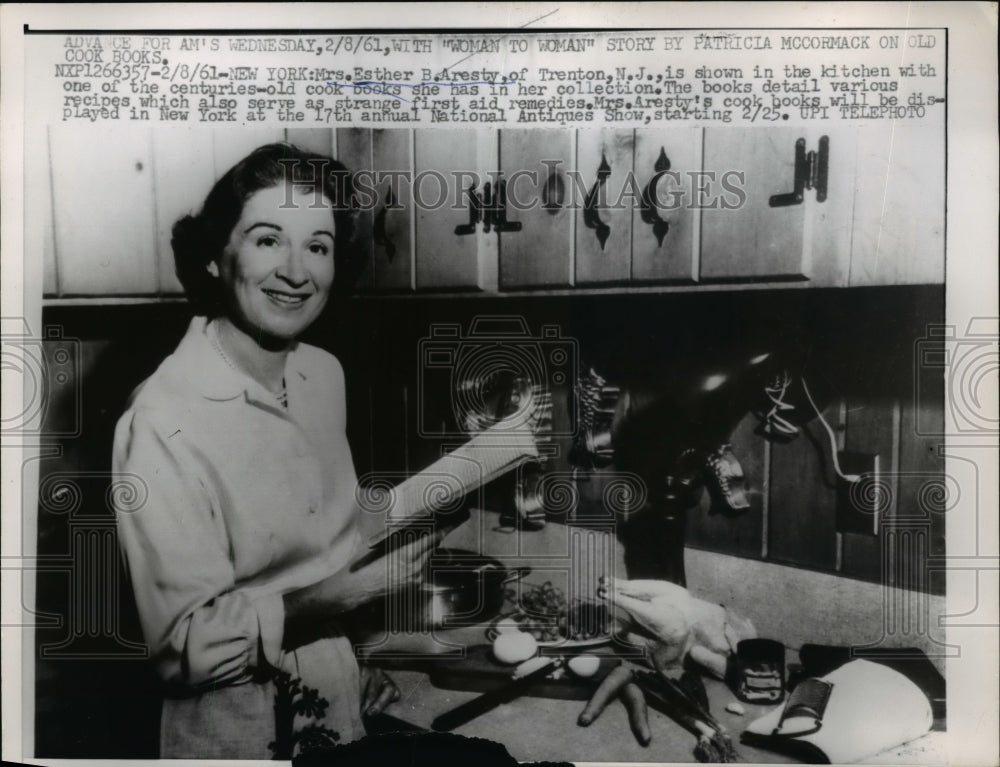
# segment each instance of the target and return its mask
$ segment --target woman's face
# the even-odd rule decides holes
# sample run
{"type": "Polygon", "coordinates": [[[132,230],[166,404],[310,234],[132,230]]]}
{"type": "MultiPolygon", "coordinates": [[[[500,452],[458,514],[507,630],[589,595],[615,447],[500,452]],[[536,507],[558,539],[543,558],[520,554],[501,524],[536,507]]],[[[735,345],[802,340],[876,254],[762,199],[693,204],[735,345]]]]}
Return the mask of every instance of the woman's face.
{"type": "Polygon", "coordinates": [[[331,202],[311,189],[281,185],[257,191],[245,201],[241,215],[218,262],[209,265],[209,271],[221,279],[232,318],[237,324],[258,338],[281,342],[292,341],[316,319],[326,304],[334,277],[334,216],[331,202]]]}

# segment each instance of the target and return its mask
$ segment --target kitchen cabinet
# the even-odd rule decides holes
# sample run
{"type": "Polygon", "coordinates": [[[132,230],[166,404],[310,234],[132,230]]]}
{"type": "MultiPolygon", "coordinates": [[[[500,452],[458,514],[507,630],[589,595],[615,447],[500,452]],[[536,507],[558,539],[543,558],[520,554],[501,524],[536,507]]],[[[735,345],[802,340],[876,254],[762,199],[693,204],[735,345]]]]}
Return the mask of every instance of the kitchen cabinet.
{"type": "Polygon", "coordinates": [[[634,146],[634,131],[625,129],[607,129],[590,131],[578,131],[577,136],[576,165],[582,187],[576,190],[576,202],[580,207],[576,215],[575,238],[575,284],[580,285],[625,284],[630,279],[632,246],[631,211],[625,196],[633,162],[634,146]]]}
{"type": "Polygon", "coordinates": [[[502,179],[497,181],[500,205],[509,220],[500,234],[500,287],[507,289],[546,287],[567,287],[572,285],[572,251],[574,208],[574,189],[570,175],[575,169],[573,159],[573,131],[529,130],[505,130],[500,132],[500,164],[502,179]]]}
{"type": "Polygon", "coordinates": [[[110,127],[95,129],[55,126],[49,130],[52,166],[55,251],[59,272],[59,288],[62,294],[73,295],[110,294],[156,294],[158,287],[155,241],[151,233],[155,231],[152,132],[110,127]],[[94,151],[94,146],[106,146],[114,151],[94,151]]]}
{"type": "Polygon", "coordinates": [[[488,168],[479,163],[479,137],[474,130],[448,131],[417,129],[414,136],[414,173],[412,180],[414,203],[416,255],[416,288],[421,289],[465,289],[478,290],[482,285],[480,270],[480,228],[460,206],[469,205],[472,194],[481,194],[488,168]]]}
{"type": "Polygon", "coordinates": [[[702,168],[702,132],[680,129],[665,129],[649,130],[635,130],[634,176],[639,197],[633,207],[632,217],[633,239],[631,278],[637,284],[660,281],[691,282],[697,278],[697,231],[700,223],[694,195],[695,174],[702,168]]]}
{"type": "MultiPolygon", "coordinates": [[[[836,517],[836,494],[822,488],[834,488],[830,475],[827,438],[824,428],[817,418],[801,427],[801,437],[786,444],[776,443],[771,446],[767,549],[768,558],[776,562],[833,571],[838,568],[836,517]],[[819,449],[803,449],[801,441],[823,446],[819,449]],[[815,492],[806,492],[804,488],[820,489],[815,492]]],[[[840,428],[840,402],[834,401],[825,409],[823,416],[835,430],[840,428]]]]}
{"type": "Polygon", "coordinates": [[[373,268],[374,290],[412,290],[414,286],[414,255],[412,229],[413,223],[412,188],[401,175],[413,176],[412,134],[406,131],[390,130],[374,130],[372,134],[372,169],[375,174],[374,181],[375,195],[372,223],[373,268]]]}
{"type": "MultiPolygon", "coordinates": [[[[342,163],[349,171],[365,173],[371,168],[373,135],[371,130],[359,128],[328,130],[328,139],[320,146],[310,146],[309,150],[329,156],[350,158],[351,162],[342,163]],[[333,148],[329,148],[332,140],[333,148]]],[[[354,257],[359,261],[355,275],[355,290],[362,292],[370,290],[373,284],[373,269],[374,247],[372,234],[374,213],[372,204],[360,206],[354,218],[354,257]]]]}
{"type": "Polygon", "coordinates": [[[941,147],[941,128],[913,127],[894,121],[864,127],[856,131],[856,164],[864,173],[864,184],[858,184],[854,201],[849,285],[853,286],[944,282],[945,186],[945,157],[941,147]]]}
{"type": "Polygon", "coordinates": [[[197,207],[214,180],[252,148],[283,139],[315,152],[332,153],[373,187],[356,222],[364,267],[357,291],[385,293],[580,290],[605,287],[682,289],[699,283],[737,289],[750,284],[828,287],[944,283],[944,161],[939,127],[829,124],[811,127],[582,129],[406,129],[265,127],[215,130],[114,128],[97,142],[91,133],[54,126],[49,131],[49,185],[31,203],[52,220],[41,242],[45,296],[139,296],[180,295],[169,238],[174,221],[197,207]],[[95,179],[118,192],[114,204],[93,194],[95,179]],[[819,161],[822,147],[828,156],[824,175],[819,161]]]}
{"type": "Polygon", "coordinates": [[[221,129],[212,132],[212,153],[215,179],[219,178],[235,164],[255,149],[266,144],[284,141],[287,137],[284,130],[279,126],[271,127],[242,127],[238,129],[221,129]]]}
{"type": "Polygon", "coordinates": [[[213,165],[202,161],[205,156],[212,156],[213,138],[211,134],[186,128],[153,131],[153,156],[155,180],[156,251],[158,291],[165,294],[183,294],[183,289],[177,277],[171,241],[173,225],[184,215],[195,214],[214,183],[216,177],[213,165]]]}
{"type": "Polygon", "coordinates": [[[52,229],[51,256],[45,255],[44,295],[96,297],[105,296],[144,296],[179,294],[183,291],[176,278],[170,241],[173,224],[183,215],[196,212],[218,176],[256,146],[285,138],[281,128],[210,132],[180,128],[166,128],[153,131],[114,126],[100,129],[100,140],[89,130],[54,125],[49,131],[52,229]],[[95,193],[95,189],[114,191],[114,197],[95,193]]]}
{"type": "Polygon", "coordinates": [[[796,145],[804,132],[797,128],[746,129],[706,128],[704,140],[704,185],[700,186],[697,202],[702,208],[700,278],[709,280],[807,278],[804,256],[806,209],[802,202],[787,197],[796,187],[796,145]],[[731,184],[742,188],[745,199],[727,193],[725,182],[728,177],[731,184]]]}
{"type": "Polygon", "coordinates": [[[334,130],[329,128],[291,128],[285,130],[285,140],[303,150],[327,156],[336,156],[337,140],[334,130]]]}

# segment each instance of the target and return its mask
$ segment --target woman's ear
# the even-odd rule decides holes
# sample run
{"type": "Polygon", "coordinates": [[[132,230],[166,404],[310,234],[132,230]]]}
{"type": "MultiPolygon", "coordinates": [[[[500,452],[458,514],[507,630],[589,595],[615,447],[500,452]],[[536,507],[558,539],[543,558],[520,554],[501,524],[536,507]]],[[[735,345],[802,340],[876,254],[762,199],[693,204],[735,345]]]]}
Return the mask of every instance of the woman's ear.
{"type": "Polygon", "coordinates": [[[216,278],[220,277],[219,272],[219,268],[217,263],[214,259],[207,264],[206,269],[210,275],[216,278]]]}

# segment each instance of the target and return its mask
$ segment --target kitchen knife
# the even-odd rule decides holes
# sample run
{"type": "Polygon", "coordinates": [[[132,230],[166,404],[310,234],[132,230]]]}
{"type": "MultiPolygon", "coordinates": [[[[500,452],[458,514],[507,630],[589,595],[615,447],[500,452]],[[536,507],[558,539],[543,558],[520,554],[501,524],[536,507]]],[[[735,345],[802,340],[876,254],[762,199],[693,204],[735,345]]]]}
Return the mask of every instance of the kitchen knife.
{"type": "Polygon", "coordinates": [[[526,692],[537,680],[553,670],[558,659],[552,656],[548,662],[524,676],[514,680],[497,689],[485,693],[438,716],[430,725],[433,730],[441,732],[450,731],[493,709],[503,703],[510,702],[526,692]]]}

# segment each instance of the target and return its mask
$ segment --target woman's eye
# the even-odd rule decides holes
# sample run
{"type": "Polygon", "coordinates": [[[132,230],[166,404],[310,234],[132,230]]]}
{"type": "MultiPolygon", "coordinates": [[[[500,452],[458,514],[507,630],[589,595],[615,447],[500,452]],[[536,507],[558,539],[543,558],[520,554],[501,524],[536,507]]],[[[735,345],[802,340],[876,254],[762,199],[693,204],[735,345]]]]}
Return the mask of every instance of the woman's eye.
{"type": "Polygon", "coordinates": [[[274,235],[264,235],[258,238],[257,243],[257,247],[276,247],[279,243],[278,237],[274,235]]]}
{"type": "Polygon", "coordinates": [[[317,255],[327,255],[330,251],[329,246],[322,242],[313,242],[308,246],[310,253],[317,255]]]}

